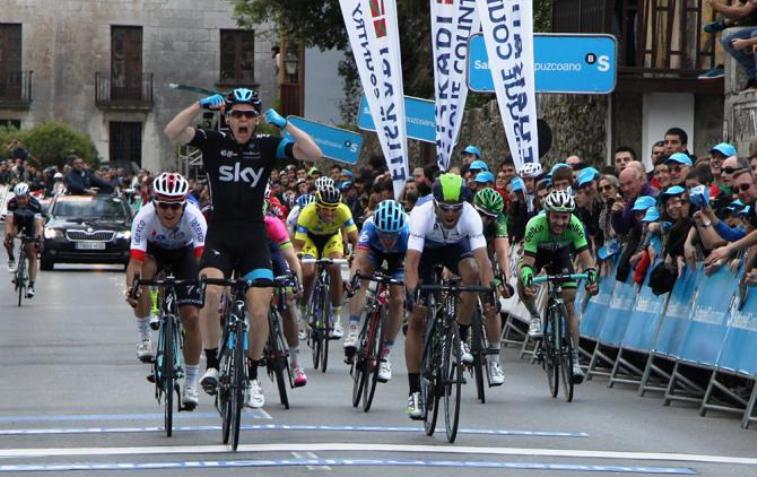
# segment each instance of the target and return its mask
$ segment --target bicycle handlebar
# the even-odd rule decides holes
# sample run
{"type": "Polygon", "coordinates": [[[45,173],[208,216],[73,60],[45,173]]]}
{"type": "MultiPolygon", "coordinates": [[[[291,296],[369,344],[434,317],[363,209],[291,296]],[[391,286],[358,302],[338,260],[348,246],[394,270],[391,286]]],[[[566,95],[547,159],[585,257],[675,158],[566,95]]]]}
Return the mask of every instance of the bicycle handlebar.
{"type": "Polygon", "coordinates": [[[438,290],[442,291],[463,292],[468,292],[489,293],[494,291],[493,287],[488,287],[477,285],[461,285],[439,284],[430,284],[428,285],[422,285],[418,288],[421,290],[425,290],[434,291],[438,290]]]}
{"type": "Polygon", "coordinates": [[[355,276],[361,279],[392,285],[404,285],[404,281],[395,279],[379,271],[375,271],[372,275],[365,275],[359,272],[357,272],[355,276]]]}
{"type": "Polygon", "coordinates": [[[268,279],[262,279],[248,280],[241,278],[230,279],[224,278],[213,278],[201,277],[199,281],[200,285],[206,285],[229,286],[233,288],[237,288],[241,287],[246,288],[275,288],[292,286],[291,283],[292,280],[287,276],[285,280],[281,280],[282,277],[277,277],[272,280],[268,279]]]}
{"type": "Polygon", "coordinates": [[[588,280],[588,273],[575,273],[573,274],[568,274],[548,275],[533,277],[532,282],[533,285],[540,284],[546,282],[563,281],[567,281],[588,280]]]}
{"type": "Polygon", "coordinates": [[[302,264],[309,264],[313,263],[321,265],[329,265],[333,264],[338,265],[347,265],[349,260],[343,259],[333,259],[323,258],[319,259],[302,257],[300,260],[302,264]]]}

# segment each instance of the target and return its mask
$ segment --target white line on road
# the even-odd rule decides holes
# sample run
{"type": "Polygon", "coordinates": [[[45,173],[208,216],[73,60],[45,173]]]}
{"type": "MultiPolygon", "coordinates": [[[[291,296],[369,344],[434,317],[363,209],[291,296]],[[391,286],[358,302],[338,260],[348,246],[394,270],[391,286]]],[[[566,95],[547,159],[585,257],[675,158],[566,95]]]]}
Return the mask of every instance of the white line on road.
{"type": "MultiPolygon", "coordinates": [[[[310,462],[318,460],[318,456],[311,452],[300,453],[298,452],[290,452],[296,459],[303,460],[307,460],[308,457],[310,462]]],[[[318,470],[332,470],[328,465],[306,465],[306,468],[311,471],[318,470]]]]}
{"type": "MultiPolygon", "coordinates": [[[[281,444],[261,444],[239,445],[238,452],[258,453],[265,452],[372,452],[392,452],[452,454],[506,455],[583,458],[691,462],[718,464],[736,464],[757,466],[757,458],[676,453],[614,451],[581,450],[577,449],[553,449],[506,447],[483,447],[431,445],[367,444],[351,443],[285,443],[281,444]]],[[[161,446],[127,447],[49,448],[21,448],[0,450],[0,458],[19,458],[65,456],[127,455],[211,454],[229,452],[231,447],[220,445],[207,445],[203,446],[161,446]]]]}

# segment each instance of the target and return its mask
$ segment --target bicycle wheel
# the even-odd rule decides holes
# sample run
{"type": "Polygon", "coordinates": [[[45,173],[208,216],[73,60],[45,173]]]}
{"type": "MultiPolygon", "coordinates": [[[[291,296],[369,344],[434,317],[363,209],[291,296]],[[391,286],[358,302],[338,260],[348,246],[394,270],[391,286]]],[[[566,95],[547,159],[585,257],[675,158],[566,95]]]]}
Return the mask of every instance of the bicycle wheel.
{"type": "Polygon", "coordinates": [[[313,367],[315,370],[319,370],[322,348],[322,340],[321,325],[319,321],[321,314],[322,303],[320,301],[321,292],[320,294],[321,283],[317,282],[314,289],[310,320],[310,330],[309,337],[311,344],[313,367]]]}
{"type": "Polygon", "coordinates": [[[484,341],[483,328],[480,311],[477,307],[472,319],[472,335],[471,350],[474,360],[473,364],[477,393],[477,397],[483,405],[485,401],[484,374],[486,373],[486,347],[484,341]]]}
{"type": "Polygon", "coordinates": [[[370,321],[367,316],[359,335],[358,349],[353,359],[352,378],[353,376],[352,404],[356,408],[360,403],[363,393],[363,389],[366,385],[366,359],[365,357],[367,345],[368,326],[370,321]]]}
{"type": "Polygon", "coordinates": [[[562,383],[564,398],[567,402],[571,402],[573,398],[574,390],[573,376],[572,347],[571,339],[567,330],[567,311],[563,305],[561,305],[558,313],[555,317],[557,320],[556,326],[560,328],[561,343],[559,349],[560,371],[562,379],[562,383]]]}
{"type": "Polygon", "coordinates": [[[547,318],[544,323],[543,332],[542,345],[544,349],[544,366],[547,376],[550,395],[556,399],[559,389],[559,363],[557,355],[558,352],[557,343],[559,343],[559,330],[554,325],[555,322],[551,305],[547,312],[547,318]]]}
{"type": "Polygon", "coordinates": [[[244,342],[246,330],[239,323],[235,332],[235,344],[233,352],[233,364],[231,392],[232,410],[232,450],[237,451],[240,434],[242,409],[244,404],[245,366],[245,357],[244,342]]]}
{"type": "Polygon", "coordinates": [[[227,353],[226,357],[222,359],[222,368],[224,371],[219,378],[219,389],[216,398],[216,405],[222,417],[222,444],[228,444],[229,440],[232,421],[232,403],[230,390],[231,362],[227,353]]]}
{"type": "Polygon", "coordinates": [[[162,331],[163,350],[161,368],[164,398],[164,424],[166,433],[168,437],[172,437],[173,411],[174,379],[173,355],[174,357],[174,318],[171,316],[166,316],[162,321],[161,333],[162,331]]]}
{"type": "MultiPolygon", "coordinates": [[[[439,389],[439,382],[441,378],[438,374],[439,350],[439,338],[437,334],[435,317],[430,317],[427,319],[432,320],[432,325],[427,331],[427,337],[421,367],[420,379],[421,383],[421,395],[424,406],[424,430],[427,436],[432,436],[435,431],[438,416],[439,400],[440,396],[439,389]]],[[[433,308],[429,303],[429,309],[433,308]]]]}
{"type": "Polygon", "coordinates": [[[366,358],[366,382],[364,387],[363,406],[364,412],[369,412],[375,393],[376,386],[378,381],[378,375],[380,367],[380,363],[383,358],[383,322],[386,316],[386,307],[381,307],[378,312],[374,312],[369,324],[367,339],[366,358]]]}
{"type": "Polygon", "coordinates": [[[329,294],[329,283],[327,279],[321,289],[321,314],[320,318],[321,328],[321,371],[325,373],[327,371],[328,363],[329,344],[330,338],[330,332],[332,328],[331,319],[331,304],[329,294]]]}
{"type": "Polygon", "coordinates": [[[454,443],[458,429],[461,399],[461,389],[464,369],[460,350],[461,344],[458,328],[454,322],[447,330],[442,357],[442,366],[441,370],[444,382],[444,392],[443,396],[444,402],[445,425],[448,442],[454,443]]]}
{"type": "Polygon", "coordinates": [[[23,297],[26,291],[27,282],[26,271],[26,255],[23,249],[23,244],[22,249],[19,255],[19,259],[17,271],[16,276],[16,288],[18,292],[18,306],[21,307],[23,297]]]}

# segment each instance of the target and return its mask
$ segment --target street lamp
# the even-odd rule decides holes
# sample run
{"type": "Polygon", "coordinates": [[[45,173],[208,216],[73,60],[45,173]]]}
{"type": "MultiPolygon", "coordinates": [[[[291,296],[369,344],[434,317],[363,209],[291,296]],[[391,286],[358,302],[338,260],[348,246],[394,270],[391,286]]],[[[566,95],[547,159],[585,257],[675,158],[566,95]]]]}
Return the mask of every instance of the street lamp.
{"type": "Polygon", "coordinates": [[[285,70],[288,75],[293,76],[297,74],[298,60],[297,55],[290,51],[287,54],[284,61],[285,70]]]}

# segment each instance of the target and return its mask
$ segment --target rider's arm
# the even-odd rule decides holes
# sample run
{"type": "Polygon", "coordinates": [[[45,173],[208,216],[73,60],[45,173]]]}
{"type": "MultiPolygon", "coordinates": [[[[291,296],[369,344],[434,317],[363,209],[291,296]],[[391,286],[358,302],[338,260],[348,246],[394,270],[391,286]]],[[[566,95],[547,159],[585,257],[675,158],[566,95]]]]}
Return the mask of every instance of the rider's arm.
{"type": "Polygon", "coordinates": [[[199,112],[200,114],[201,108],[198,101],[194,103],[179,113],[168,123],[164,129],[164,134],[172,141],[183,145],[189,143],[193,138],[195,134],[195,129],[191,125],[199,112]]]}
{"type": "Polygon", "coordinates": [[[129,261],[126,272],[126,287],[130,290],[133,284],[136,275],[140,273],[142,268],[143,262],[142,260],[139,260],[132,257],[129,261]]]}
{"type": "Polygon", "coordinates": [[[712,1],[710,4],[712,10],[718,12],[731,19],[738,19],[750,14],[754,10],[755,6],[748,1],[740,4],[730,5],[726,5],[717,1],[712,1]]]}
{"type": "Polygon", "coordinates": [[[480,280],[481,284],[485,286],[489,285],[494,281],[492,265],[489,259],[486,247],[478,248],[472,251],[478,265],[481,279],[480,280]]]}
{"type": "Polygon", "coordinates": [[[280,246],[279,250],[282,256],[287,263],[291,271],[294,272],[297,277],[299,282],[302,283],[302,272],[299,260],[297,258],[295,251],[296,250],[291,243],[287,242],[288,246],[282,247],[280,246]]]}
{"type": "Polygon", "coordinates": [[[418,268],[421,256],[421,252],[414,250],[408,250],[406,254],[404,263],[405,275],[405,285],[407,290],[412,293],[417,289],[419,279],[418,268]]]}
{"type": "Polygon", "coordinates": [[[579,261],[581,262],[583,268],[581,269],[585,270],[596,267],[595,261],[592,255],[587,248],[578,254],[579,261]]]}
{"type": "Polygon", "coordinates": [[[507,237],[501,237],[499,238],[495,238],[494,243],[495,260],[496,260],[503,275],[503,279],[505,282],[509,281],[510,274],[509,257],[510,250],[509,247],[509,241],[507,237]]]}
{"type": "Polygon", "coordinates": [[[291,121],[287,121],[287,124],[284,130],[294,138],[293,155],[297,160],[313,161],[313,162],[321,160],[324,157],[322,151],[312,138],[306,133],[292,124],[291,121]]]}

